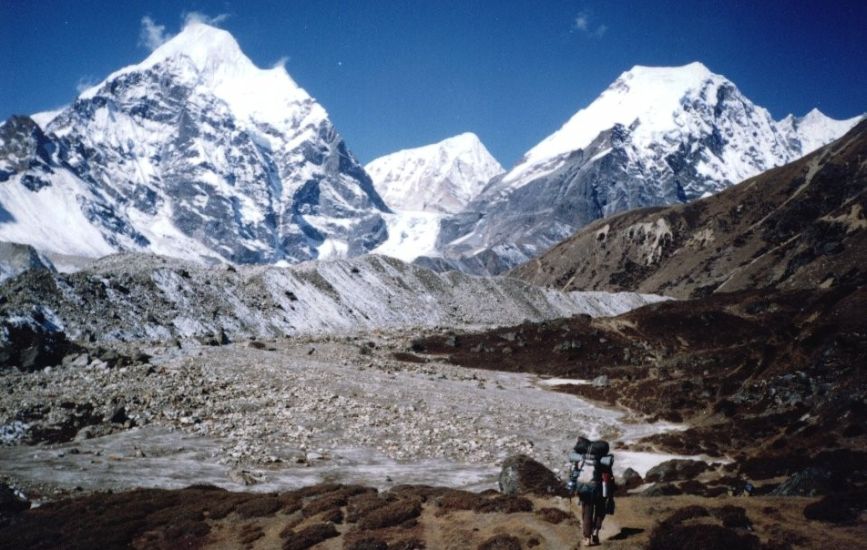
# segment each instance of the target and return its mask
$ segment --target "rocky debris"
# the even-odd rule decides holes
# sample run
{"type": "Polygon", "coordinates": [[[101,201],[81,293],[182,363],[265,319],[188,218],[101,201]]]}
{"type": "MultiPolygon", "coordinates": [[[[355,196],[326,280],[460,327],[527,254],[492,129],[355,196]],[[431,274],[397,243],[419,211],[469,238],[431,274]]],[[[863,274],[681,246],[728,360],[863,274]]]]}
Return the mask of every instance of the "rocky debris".
{"type": "Polygon", "coordinates": [[[645,476],[644,480],[651,483],[693,479],[699,475],[709,470],[710,466],[706,462],[697,460],[673,459],[657,465],[650,469],[645,476]]]}
{"type": "Polygon", "coordinates": [[[451,327],[510,324],[524,320],[542,320],[578,314],[606,315],[619,313],[665,298],[632,294],[568,293],[535,287],[511,278],[486,279],[460,274],[438,274],[388,257],[374,256],[301,264],[287,268],[242,266],[231,271],[158,256],[121,254],[103,258],[74,274],[55,274],[45,271],[29,271],[0,286],[0,320],[30,317],[35,307],[52,312],[71,340],[101,344],[135,341],[160,342],[195,338],[207,345],[221,346],[237,340],[318,334],[351,334],[369,330],[444,326],[451,327]]]}
{"type": "MultiPolygon", "coordinates": [[[[59,366],[32,374],[12,370],[0,376],[0,435],[6,444],[18,445],[50,441],[83,440],[140,426],[156,431],[175,430],[215,444],[214,464],[228,466],[233,482],[254,487],[270,480],[273,469],[324,468],[348,461],[435,461],[438,469],[442,460],[473,472],[471,479],[493,475],[505,456],[524,454],[545,465],[561,464],[565,453],[562,427],[578,420],[617,437],[620,432],[619,417],[593,407],[577,412],[571,397],[528,385],[524,376],[469,370],[435,361],[418,363],[395,361],[391,354],[406,347],[417,331],[398,333],[373,333],[360,338],[356,336],[262,340],[267,349],[257,349],[242,341],[215,348],[186,341],[180,349],[170,344],[148,347],[149,363],[110,368],[96,354],[95,348],[59,366]],[[370,355],[359,355],[359,346],[370,350],[370,355]],[[353,458],[353,452],[363,452],[360,459],[353,458]],[[313,345],[318,353],[306,355],[313,345]]],[[[138,354],[138,344],[108,347],[129,358],[138,354]]],[[[384,475],[374,483],[388,483],[384,475]]]]}
{"type": "Polygon", "coordinates": [[[839,488],[834,487],[833,473],[829,470],[824,468],[814,466],[796,473],[772,491],[770,494],[776,496],[811,496],[826,495],[839,488]]]}
{"type": "Polygon", "coordinates": [[[498,480],[499,489],[503,494],[512,495],[534,494],[539,495],[566,495],[566,490],[563,484],[551,470],[526,455],[512,455],[504,461],[498,480]]]}

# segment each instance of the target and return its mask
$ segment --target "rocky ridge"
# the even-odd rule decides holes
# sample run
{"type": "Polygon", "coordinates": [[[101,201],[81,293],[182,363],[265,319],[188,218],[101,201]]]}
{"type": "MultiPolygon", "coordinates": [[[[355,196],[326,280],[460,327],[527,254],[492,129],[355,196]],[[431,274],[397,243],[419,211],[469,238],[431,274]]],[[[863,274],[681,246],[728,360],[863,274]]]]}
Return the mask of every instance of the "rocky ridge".
{"type": "Polygon", "coordinates": [[[617,313],[663,298],[633,294],[567,293],[534,287],[513,278],[479,278],[457,273],[439,274],[383,256],[367,256],[355,259],[312,262],[290,267],[201,267],[196,263],[149,255],[114,255],[99,260],[81,272],[66,274],[30,270],[0,286],[0,317],[7,319],[29,319],[38,311],[56,319],[70,339],[86,341],[155,341],[194,337],[217,341],[248,337],[268,337],[329,332],[360,332],[365,330],[419,326],[461,326],[509,324],[525,319],[538,320],[579,314],[606,315],[617,313]]]}

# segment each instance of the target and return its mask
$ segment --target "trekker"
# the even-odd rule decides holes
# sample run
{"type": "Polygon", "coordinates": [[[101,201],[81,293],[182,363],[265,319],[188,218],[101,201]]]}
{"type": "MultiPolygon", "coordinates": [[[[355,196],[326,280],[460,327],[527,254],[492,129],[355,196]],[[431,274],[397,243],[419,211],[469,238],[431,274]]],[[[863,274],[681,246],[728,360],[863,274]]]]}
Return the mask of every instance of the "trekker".
{"type": "Polygon", "coordinates": [[[600,543],[599,533],[605,516],[614,513],[614,493],[615,487],[612,469],[613,463],[613,455],[609,454],[609,444],[604,441],[592,441],[580,436],[570,456],[571,467],[568,487],[571,496],[577,494],[581,503],[582,546],[594,546],[600,543]]]}

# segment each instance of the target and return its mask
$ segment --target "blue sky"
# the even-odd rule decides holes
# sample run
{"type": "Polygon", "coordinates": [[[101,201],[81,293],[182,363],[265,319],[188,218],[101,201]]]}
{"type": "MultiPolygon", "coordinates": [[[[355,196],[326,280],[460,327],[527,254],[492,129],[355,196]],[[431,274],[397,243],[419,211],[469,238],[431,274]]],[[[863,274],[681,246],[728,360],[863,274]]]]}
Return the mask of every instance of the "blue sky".
{"type": "Polygon", "coordinates": [[[565,1],[451,0],[421,1],[188,1],[0,0],[0,117],[49,109],[71,102],[79,86],[100,80],[115,69],[142,60],[149,51],[140,36],[145,15],[169,35],[178,31],[185,13],[196,12],[219,18],[219,25],[233,33],[244,51],[260,66],[270,66],[283,57],[292,77],[322,103],[356,155],[364,162],[398,149],[426,144],[466,131],[474,131],[506,167],[596,97],[617,75],[635,65],[679,65],[698,60],[734,81],[746,95],[780,118],[790,112],[802,115],[815,106],[836,119],[853,116],[867,109],[867,2],[825,1],[565,1]]]}

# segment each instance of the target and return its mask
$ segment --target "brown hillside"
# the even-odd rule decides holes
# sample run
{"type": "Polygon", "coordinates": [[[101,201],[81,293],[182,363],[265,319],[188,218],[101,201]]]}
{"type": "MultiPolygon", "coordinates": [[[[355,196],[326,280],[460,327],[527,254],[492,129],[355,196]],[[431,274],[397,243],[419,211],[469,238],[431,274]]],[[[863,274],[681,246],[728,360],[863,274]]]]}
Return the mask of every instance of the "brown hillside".
{"type": "Polygon", "coordinates": [[[570,290],[630,290],[665,294],[679,298],[696,297],[714,293],[769,287],[785,289],[832,287],[842,284],[863,284],[867,278],[867,194],[867,121],[862,121],[844,137],[796,162],[763,173],[717,195],[684,205],[632,211],[593,223],[538,258],[514,269],[511,274],[533,283],[570,290]]]}

